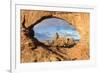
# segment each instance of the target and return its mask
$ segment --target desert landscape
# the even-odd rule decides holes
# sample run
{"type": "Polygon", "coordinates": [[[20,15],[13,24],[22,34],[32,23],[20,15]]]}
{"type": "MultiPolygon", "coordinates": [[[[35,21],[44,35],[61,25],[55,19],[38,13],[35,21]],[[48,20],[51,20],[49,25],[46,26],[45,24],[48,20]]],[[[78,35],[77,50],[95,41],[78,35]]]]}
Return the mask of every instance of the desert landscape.
{"type": "MultiPolygon", "coordinates": [[[[61,61],[72,61],[85,60],[89,60],[90,58],[90,50],[89,46],[90,42],[89,43],[90,30],[89,32],[90,26],[90,14],[85,12],[66,12],[52,11],[48,11],[30,10],[22,10],[20,11],[20,15],[21,21],[20,19],[21,32],[20,36],[21,40],[21,47],[19,48],[21,52],[20,51],[21,55],[20,57],[21,63],[25,63],[40,62],[44,62],[61,61]],[[75,34],[76,38],[78,35],[79,37],[77,42],[74,38],[65,36],[64,37],[60,36],[59,32],[55,30],[53,30],[53,28],[56,29],[65,29],[67,31],[66,29],[67,28],[79,33],[80,34],[71,33],[73,34],[71,35],[75,34]],[[51,31],[50,29],[47,34],[50,33],[50,37],[52,33],[54,34],[51,42],[49,42],[48,38],[41,41],[41,37],[38,37],[37,33],[35,32],[43,33],[48,30],[50,27],[51,31]],[[54,24],[53,23],[53,21],[51,21],[53,25],[51,26],[51,23],[48,28],[46,23],[45,25],[48,29],[44,28],[42,30],[42,24],[44,23],[40,23],[46,19],[48,21],[47,19],[53,19],[51,18],[55,19],[54,24]],[[65,22],[69,22],[64,25],[65,26],[60,26],[60,23],[63,19],[65,22]],[[55,22],[57,21],[56,20],[61,20],[59,21],[55,22]],[[68,28],[66,25],[69,24],[68,25],[68,28]],[[52,27],[55,26],[57,27],[52,27]],[[65,28],[64,27],[65,27],[66,26],[66,28],[65,28]]],[[[45,35],[43,34],[43,39],[45,35]]]]}

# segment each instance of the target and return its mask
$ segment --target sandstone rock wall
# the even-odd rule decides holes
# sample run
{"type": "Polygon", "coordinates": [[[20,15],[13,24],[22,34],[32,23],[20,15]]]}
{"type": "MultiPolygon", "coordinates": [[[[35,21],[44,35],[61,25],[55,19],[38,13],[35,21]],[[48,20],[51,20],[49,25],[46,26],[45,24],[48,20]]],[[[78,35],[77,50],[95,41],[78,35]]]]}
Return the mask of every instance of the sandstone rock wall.
{"type": "MultiPolygon", "coordinates": [[[[89,53],[90,48],[89,47],[89,39],[90,39],[89,37],[90,33],[89,28],[90,30],[90,22],[89,24],[90,20],[90,15],[89,13],[75,12],[57,12],[43,11],[39,11],[25,10],[21,10],[21,23],[23,20],[24,15],[25,17],[25,22],[26,20],[25,25],[26,27],[31,26],[29,25],[33,24],[39,19],[44,16],[47,16],[52,15],[52,16],[60,18],[65,20],[75,27],[79,32],[80,34],[80,42],[74,47],[70,49],[65,49],[61,48],[60,51],[64,53],[65,53],[66,57],[68,57],[72,60],[74,59],[78,60],[82,60],[85,59],[85,60],[90,58],[89,53]]],[[[33,56],[34,57],[30,56],[35,53],[37,52],[33,51],[31,55],[30,55],[29,53],[29,55],[30,59],[26,59],[26,52],[22,53],[21,56],[21,62],[29,62],[33,61],[32,62],[39,57],[39,60],[43,59],[42,61],[52,61],[52,59],[48,57],[45,57],[45,59],[41,58],[43,57],[39,56],[36,56],[36,58],[33,56]]],[[[54,61],[57,59],[54,54],[51,53],[50,55],[47,55],[51,57],[51,55],[54,61]]],[[[25,42],[24,42],[25,40],[25,39],[23,40],[21,40],[22,45],[21,43],[21,47],[22,46],[24,45],[25,47],[25,42]]],[[[41,56],[43,53],[44,54],[43,48],[42,50],[42,52],[40,48],[40,50],[38,49],[39,52],[41,51],[41,56]]],[[[23,37],[26,35],[21,34],[22,37],[20,38],[23,39],[23,37]]],[[[28,49],[28,47],[23,49],[25,50],[24,51],[26,50],[24,49],[28,49]]],[[[26,39],[27,42],[28,42],[30,41],[26,39]]],[[[28,52],[27,50],[27,54],[28,56],[28,52]]],[[[46,51],[44,52],[46,53],[48,52],[46,51]]],[[[22,31],[21,33],[23,33],[22,31]]],[[[22,50],[21,52],[23,52],[22,50]]]]}

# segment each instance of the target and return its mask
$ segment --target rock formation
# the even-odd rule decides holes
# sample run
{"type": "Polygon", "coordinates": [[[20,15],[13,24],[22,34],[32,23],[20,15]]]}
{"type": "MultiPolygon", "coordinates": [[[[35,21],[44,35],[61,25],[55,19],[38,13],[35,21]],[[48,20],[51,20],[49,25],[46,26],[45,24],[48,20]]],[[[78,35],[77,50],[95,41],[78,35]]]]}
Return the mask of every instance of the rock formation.
{"type": "MultiPolygon", "coordinates": [[[[24,15],[25,17],[25,26],[28,27],[35,23],[37,20],[44,16],[52,16],[57,17],[63,19],[67,21],[72,25],[79,31],[81,39],[80,38],[80,42],[73,47],[69,49],[65,48],[61,48],[58,50],[55,51],[60,52],[68,59],[63,58],[57,54],[47,50],[48,49],[44,49],[44,48],[39,46],[39,47],[36,48],[38,49],[32,50],[31,49],[33,45],[34,48],[34,43],[31,47],[30,45],[35,41],[33,40],[32,42],[28,37],[28,36],[24,34],[24,31],[21,31],[21,63],[34,62],[44,62],[62,60],[88,60],[90,57],[90,52],[89,54],[90,49],[89,44],[90,44],[89,40],[90,30],[89,32],[90,26],[90,14],[85,12],[57,12],[55,11],[51,12],[47,11],[43,11],[27,10],[21,10],[21,23],[24,19],[24,15]]],[[[64,38],[61,38],[54,40],[54,44],[55,46],[59,45],[62,46],[65,41],[67,45],[74,44],[74,43],[73,39],[67,39],[65,40],[64,38]]],[[[21,24],[20,24],[21,26],[23,25],[21,24]]],[[[21,29],[23,29],[22,26],[21,29]]]]}

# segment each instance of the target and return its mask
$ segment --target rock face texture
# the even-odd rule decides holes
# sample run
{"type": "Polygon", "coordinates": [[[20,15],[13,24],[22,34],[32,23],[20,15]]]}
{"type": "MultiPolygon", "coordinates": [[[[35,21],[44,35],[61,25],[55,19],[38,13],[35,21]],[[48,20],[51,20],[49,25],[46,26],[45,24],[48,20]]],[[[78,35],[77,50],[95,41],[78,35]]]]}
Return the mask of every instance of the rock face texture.
{"type": "MultiPolygon", "coordinates": [[[[90,52],[89,54],[90,49],[89,44],[90,44],[89,40],[90,30],[89,32],[90,26],[90,15],[89,13],[75,12],[59,12],[45,11],[25,10],[21,10],[20,15],[21,13],[21,21],[20,19],[21,23],[23,22],[25,16],[25,27],[27,28],[32,25],[38,20],[42,17],[45,16],[51,16],[63,19],[67,21],[76,28],[80,35],[80,39],[79,43],[77,43],[74,47],[70,48],[65,48],[61,47],[63,48],[56,47],[58,48],[50,47],[49,49],[45,47],[39,46],[38,45],[37,48],[34,43],[35,40],[33,39],[32,41],[28,35],[27,31],[23,31],[23,28],[21,27],[21,48],[18,48],[21,50],[21,54],[20,59],[21,57],[21,63],[36,62],[44,62],[59,61],[80,60],[89,60],[90,58],[90,52]],[[32,48],[34,48],[35,46],[35,49],[32,48]]],[[[22,24],[20,24],[20,26],[22,26],[22,24]]]]}

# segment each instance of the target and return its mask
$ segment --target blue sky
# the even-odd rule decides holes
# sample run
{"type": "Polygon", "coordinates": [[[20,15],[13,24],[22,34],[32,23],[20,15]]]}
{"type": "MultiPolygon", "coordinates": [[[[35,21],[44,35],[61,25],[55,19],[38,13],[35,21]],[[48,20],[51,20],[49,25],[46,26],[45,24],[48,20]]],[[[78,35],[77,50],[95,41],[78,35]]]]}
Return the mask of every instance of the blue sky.
{"type": "Polygon", "coordinates": [[[80,36],[78,32],[75,28],[65,21],[61,19],[53,18],[48,18],[50,19],[46,19],[42,21],[35,26],[34,26],[33,30],[35,31],[35,36],[38,40],[42,41],[46,40],[50,40],[50,39],[54,38],[55,34],[57,33],[61,36],[65,37],[69,36],[75,39],[80,39],[80,36]]]}

